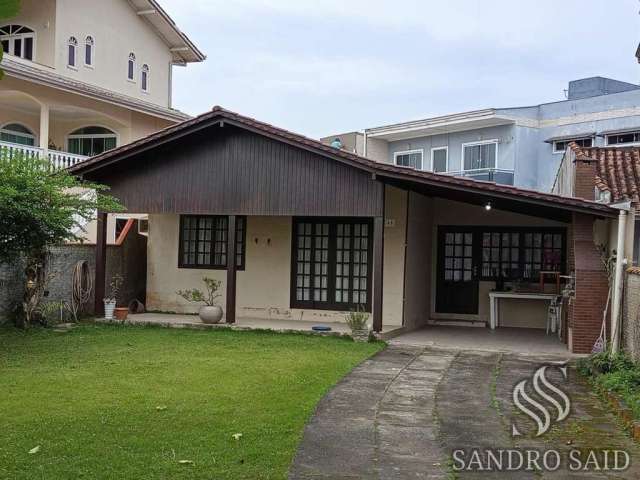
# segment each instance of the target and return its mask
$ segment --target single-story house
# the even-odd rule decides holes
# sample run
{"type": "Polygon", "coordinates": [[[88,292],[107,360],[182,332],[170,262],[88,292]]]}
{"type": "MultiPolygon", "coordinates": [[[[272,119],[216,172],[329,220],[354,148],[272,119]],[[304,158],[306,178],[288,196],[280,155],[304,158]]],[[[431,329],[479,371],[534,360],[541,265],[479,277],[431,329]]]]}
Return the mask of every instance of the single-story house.
{"type": "MultiPolygon", "coordinates": [[[[181,300],[175,290],[198,287],[204,275],[223,280],[225,320],[231,323],[240,317],[342,321],[346,311],[362,308],[371,312],[375,331],[396,326],[411,330],[441,320],[488,323],[495,312],[489,293],[503,284],[515,292],[529,292],[539,287],[540,272],[554,272],[574,287],[563,330],[564,340],[572,352],[588,352],[598,335],[608,288],[606,275],[596,247],[595,223],[618,216],[618,212],[606,204],[378,163],[216,106],[211,111],[70,167],[71,173],[108,185],[130,213],[148,214],[147,277],[147,308],[156,311],[194,312],[196,307],[181,300]]],[[[546,327],[547,304],[513,297],[500,302],[498,327],[546,327]]],[[[97,310],[105,291],[105,211],[99,214],[95,292],[97,310]]],[[[542,288],[555,292],[553,281],[542,288]]]]}

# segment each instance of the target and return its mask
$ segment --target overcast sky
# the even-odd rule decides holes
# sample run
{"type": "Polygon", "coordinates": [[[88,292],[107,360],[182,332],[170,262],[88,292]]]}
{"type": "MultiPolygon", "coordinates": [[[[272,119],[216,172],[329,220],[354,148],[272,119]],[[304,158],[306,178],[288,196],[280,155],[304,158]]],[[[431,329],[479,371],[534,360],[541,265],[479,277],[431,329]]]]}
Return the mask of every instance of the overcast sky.
{"type": "Polygon", "coordinates": [[[521,106],[563,99],[568,80],[600,75],[640,84],[640,68],[633,55],[640,39],[640,3],[635,0],[318,0],[160,0],[177,24],[208,55],[205,62],[174,69],[174,106],[194,115],[218,105],[312,137],[316,137],[437,115],[489,107],[521,106]]]}

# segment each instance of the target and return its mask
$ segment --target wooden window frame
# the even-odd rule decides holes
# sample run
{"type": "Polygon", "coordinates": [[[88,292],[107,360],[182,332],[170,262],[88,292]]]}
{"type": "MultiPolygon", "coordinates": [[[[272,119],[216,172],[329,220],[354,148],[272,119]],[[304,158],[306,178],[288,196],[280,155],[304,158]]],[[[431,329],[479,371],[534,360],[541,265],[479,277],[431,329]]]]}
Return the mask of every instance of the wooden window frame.
{"type": "MultiPolygon", "coordinates": [[[[223,264],[217,264],[213,263],[207,264],[192,264],[184,262],[184,247],[183,243],[184,227],[184,219],[191,218],[199,219],[204,218],[211,219],[213,223],[211,259],[214,259],[215,227],[216,220],[224,218],[227,222],[228,229],[229,217],[225,215],[180,215],[179,228],[178,268],[187,269],[227,270],[227,262],[223,264]]],[[[247,216],[236,216],[236,259],[240,256],[240,262],[236,262],[236,270],[245,270],[246,258],[246,246],[247,216]],[[242,231],[238,232],[238,231],[242,225],[242,231]]]]}
{"type": "MultiPolygon", "coordinates": [[[[373,280],[372,274],[373,262],[373,221],[369,217],[294,217],[292,223],[290,304],[290,308],[321,310],[344,311],[356,310],[362,306],[366,312],[372,312],[373,280]],[[337,224],[366,224],[368,229],[366,290],[367,294],[367,300],[364,304],[360,303],[344,302],[335,302],[336,282],[336,269],[337,263],[336,259],[337,247],[337,224]],[[297,300],[296,296],[298,227],[299,223],[310,223],[314,225],[321,223],[329,224],[328,270],[327,301],[297,300]]],[[[313,298],[313,267],[314,263],[313,258],[315,233],[312,231],[311,270],[311,282],[310,287],[312,291],[311,298],[313,298]]],[[[353,229],[351,235],[350,277],[353,281],[353,229]]],[[[353,283],[348,288],[349,296],[353,295],[353,283]]]]}
{"type": "MultiPolygon", "coordinates": [[[[518,248],[518,253],[519,275],[516,277],[504,277],[505,281],[510,282],[514,281],[535,282],[539,280],[536,278],[528,278],[524,277],[524,265],[529,262],[525,262],[525,245],[524,238],[525,234],[534,234],[538,233],[545,234],[560,234],[562,237],[560,268],[561,274],[566,274],[567,270],[567,230],[563,227],[515,227],[486,226],[477,228],[480,234],[479,239],[478,268],[479,274],[478,278],[482,281],[495,281],[499,277],[492,275],[488,276],[484,275],[482,251],[483,247],[482,242],[482,238],[485,233],[519,233],[518,248]]],[[[502,249],[502,245],[498,248],[502,249]]],[[[500,259],[499,263],[502,263],[500,259]]]]}

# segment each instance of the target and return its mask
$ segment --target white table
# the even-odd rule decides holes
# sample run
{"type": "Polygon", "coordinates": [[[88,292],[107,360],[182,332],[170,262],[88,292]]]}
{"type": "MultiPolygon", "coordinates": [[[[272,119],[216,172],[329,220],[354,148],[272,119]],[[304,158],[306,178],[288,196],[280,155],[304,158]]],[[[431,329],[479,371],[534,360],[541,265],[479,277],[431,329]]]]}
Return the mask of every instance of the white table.
{"type": "Polygon", "coordinates": [[[499,304],[498,299],[503,298],[527,299],[534,300],[542,300],[550,302],[557,298],[558,294],[553,294],[537,293],[533,292],[532,293],[507,291],[503,292],[492,291],[494,292],[489,292],[490,302],[490,328],[495,329],[499,324],[499,304]]]}

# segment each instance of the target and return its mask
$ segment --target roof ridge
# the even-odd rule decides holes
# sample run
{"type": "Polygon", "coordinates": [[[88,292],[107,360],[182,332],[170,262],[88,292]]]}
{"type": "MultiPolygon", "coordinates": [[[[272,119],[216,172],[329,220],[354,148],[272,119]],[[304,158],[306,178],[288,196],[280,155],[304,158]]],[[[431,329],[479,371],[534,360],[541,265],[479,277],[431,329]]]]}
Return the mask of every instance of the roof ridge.
{"type": "Polygon", "coordinates": [[[585,207],[602,211],[609,210],[608,206],[594,201],[506,185],[449,175],[406,168],[390,164],[377,162],[367,158],[324,144],[319,141],[232,111],[216,105],[211,110],[193,118],[151,134],[126,145],[121,146],[90,158],[69,168],[72,173],[80,173],[91,166],[128,152],[174,133],[180,132],[198,124],[218,117],[222,120],[226,119],[257,130],[263,134],[270,135],[290,140],[299,146],[310,147],[317,153],[328,155],[339,161],[342,160],[366,170],[374,174],[391,174],[400,175],[406,178],[418,178],[435,182],[445,186],[456,186],[509,195],[520,195],[528,198],[585,207]]]}

